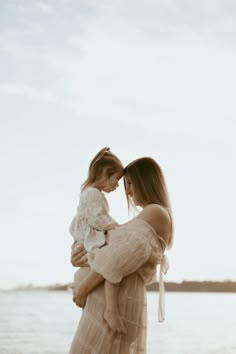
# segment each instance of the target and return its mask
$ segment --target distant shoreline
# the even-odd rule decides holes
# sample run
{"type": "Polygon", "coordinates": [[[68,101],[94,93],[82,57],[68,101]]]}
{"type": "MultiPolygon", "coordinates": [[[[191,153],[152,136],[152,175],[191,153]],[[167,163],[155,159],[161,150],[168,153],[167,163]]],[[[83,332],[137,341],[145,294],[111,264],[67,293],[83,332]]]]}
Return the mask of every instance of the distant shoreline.
{"type": "MultiPolygon", "coordinates": [[[[236,292],[236,281],[183,281],[179,283],[175,282],[165,282],[165,288],[166,292],[213,292],[232,293],[236,292]]],[[[33,291],[38,290],[59,291],[65,291],[69,289],[69,284],[55,284],[43,286],[36,286],[32,284],[24,285],[13,288],[7,291],[33,291]]],[[[155,284],[148,285],[147,288],[148,291],[158,291],[158,283],[153,283],[155,284]]],[[[2,292],[5,289],[0,289],[2,292]]]]}
{"type": "MultiPolygon", "coordinates": [[[[236,282],[232,281],[182,281],[181,283],[171,282],[165,282],[165,290],[168,292],[214,292],[235,293],[236,291],[236,282]]],[[[146,287],[150,291],[154,291],[158,290],[158,283],[154,283],[146,287]]]]}

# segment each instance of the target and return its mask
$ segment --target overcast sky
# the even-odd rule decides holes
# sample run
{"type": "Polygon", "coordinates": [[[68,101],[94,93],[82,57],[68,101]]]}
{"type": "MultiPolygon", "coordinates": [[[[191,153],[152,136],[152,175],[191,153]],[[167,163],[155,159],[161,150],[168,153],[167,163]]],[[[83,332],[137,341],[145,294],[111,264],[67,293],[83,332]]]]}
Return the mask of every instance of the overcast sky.
{"type": "MultiPolygon", "coordinates": [[[[71,282],[74,270],[69,261],[72,238],[68,232],[68,227],[76,209],[80,186],[86,177],[89,162],[101,147],[109,146],[125,164],[140,156],[151,156],[159,162],[165,175],[172,203],[175,223],[175,241],[173,249],[168,254],[171,269],[165,279],[177,281],[193,279],[236,280],[235,252],[236,242],[235,211],[236,181],[235,153],[236,149],[235,135],[236,119],[235,95],[236,71],[236,3],[232,0],[197,1],[191,0],[129,0],[121,1],[99,0],[71,0],[19,1],[1,1],[0,24],[0,132],[1,154],[0,288],[29,283],[42,284],[71,282]]],[[[122,182],[119,189],[108,196],[112,216],[119,222],[129,220],[122,182]]]]}

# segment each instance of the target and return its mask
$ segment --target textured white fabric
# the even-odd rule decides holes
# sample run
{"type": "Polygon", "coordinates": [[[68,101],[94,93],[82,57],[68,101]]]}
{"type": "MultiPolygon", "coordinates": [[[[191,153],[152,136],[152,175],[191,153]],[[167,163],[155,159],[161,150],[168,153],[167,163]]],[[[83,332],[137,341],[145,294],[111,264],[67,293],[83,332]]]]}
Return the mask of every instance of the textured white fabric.
{"type": "Polygon", "coordinates": [[[97,249],[105,245],[106,243],[106,231],[110,230],[119,225],[109,214],[109,207],[106,199],[104,194],[100,192],[97,188],[89,187],[80,193],[80,199],[76,215],[73,219],[70,226],[69,230],[75,241],[79,244],[83,244],[88,253],[88,261],[91,266],[91,262],[92,263],[97,249]]]}
{"type": "Polygon", "coordinates": [[[149,224],[141,219],[135,218],[128,222],[109,232],[109,244],[99,249],[96,254],[92,267],[96,272],[101,274],[106,279],[113,283],[118,283],[128,275],[137,272],[145,284],[149,284],[155,281],[156,270],[156,266],[160,266],[159,285],[159,296],[158,319],[161,323],[165,318],[164,285],[163,273],[164,274],[168,271],[169,265],[167,258],[163,252],[163,248],[161,244],[161,238],[149,224]],[[148,262],[151,255],[154,258],[153,263],[148,262]]]}
{"type": "Polygon", "coordinates": [[[163,322],[165,319],[165,299],[164,295],[165,291],[164,284],[163,274],[166,274],[169,268],[169,263],[165,254],[164,253],[160,263],[160,267],[159,284],[159,299],[158,314],[158,318],[159,322],[163,322]]]}

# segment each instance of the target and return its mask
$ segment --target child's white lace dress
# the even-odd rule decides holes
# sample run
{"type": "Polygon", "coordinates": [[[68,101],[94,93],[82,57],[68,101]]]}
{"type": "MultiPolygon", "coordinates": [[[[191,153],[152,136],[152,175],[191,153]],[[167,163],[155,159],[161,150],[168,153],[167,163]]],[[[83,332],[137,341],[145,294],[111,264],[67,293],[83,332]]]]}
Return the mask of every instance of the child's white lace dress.
{"type": "Polygon", "coordinates": [[[79,244],[83,244],[88,253],[88,262],[90,266],[94,260],[96,250],[100,248],[106,244],[106,232],[110,230],[115,228],[118,224],[109,214],[109,206],[104,194],[100,192],[97,188],[89,187],[84,190],[81,193],[76,215],[73,219],[70,226],[69,230],[75,241],[79,244]]]}

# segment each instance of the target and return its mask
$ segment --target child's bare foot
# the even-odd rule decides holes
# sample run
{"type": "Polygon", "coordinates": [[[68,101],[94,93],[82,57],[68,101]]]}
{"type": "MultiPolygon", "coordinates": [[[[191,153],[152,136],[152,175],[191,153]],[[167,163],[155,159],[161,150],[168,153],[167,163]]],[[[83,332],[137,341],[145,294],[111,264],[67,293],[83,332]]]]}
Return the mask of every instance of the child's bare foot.
{"type": "Polygon", "coordinates": [[[127,333],[127,329],[126,329],[118,312],[119,311],[115,311],[108,309],[107,308],[104,312],[104,318],[106,321],[108,325],[113,331],[118,333],[119,334],[125,334],[127,333]]]}

